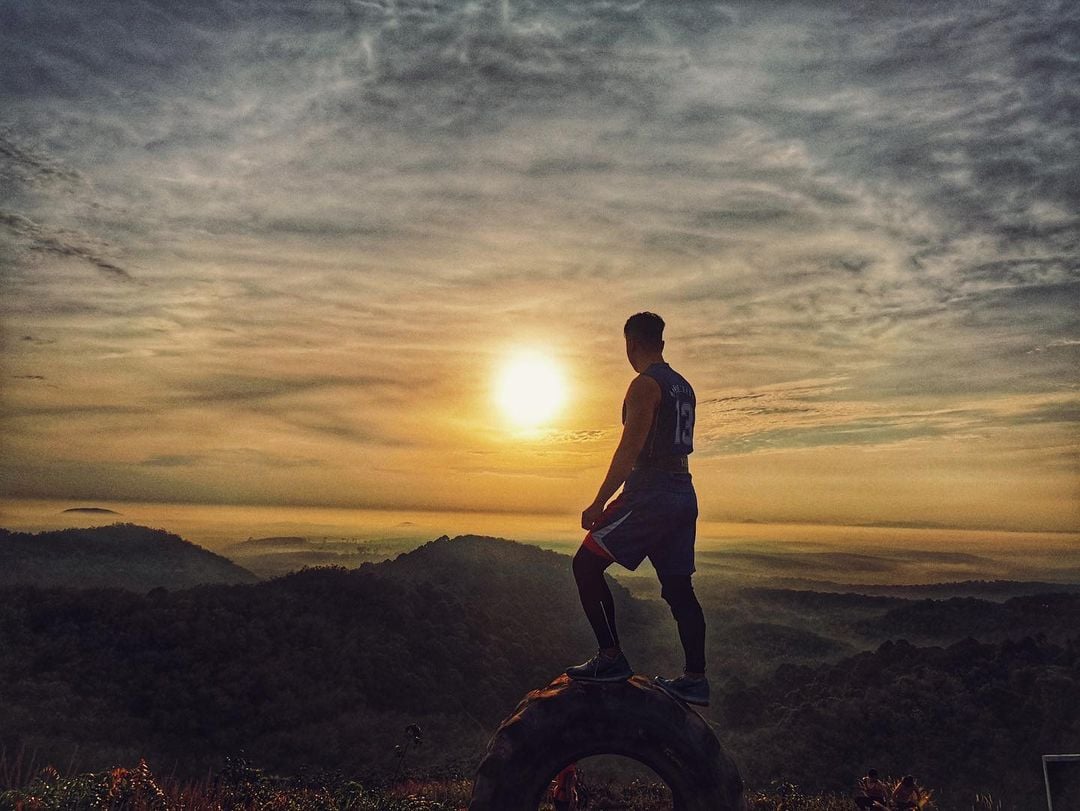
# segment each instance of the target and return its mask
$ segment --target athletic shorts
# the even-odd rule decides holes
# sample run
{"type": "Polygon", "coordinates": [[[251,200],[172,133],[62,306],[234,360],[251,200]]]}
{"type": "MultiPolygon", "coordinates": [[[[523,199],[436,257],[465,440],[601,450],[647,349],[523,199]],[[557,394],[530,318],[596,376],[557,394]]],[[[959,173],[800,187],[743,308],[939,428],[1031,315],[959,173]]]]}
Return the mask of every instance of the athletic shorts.
{"type": "Polygon", "coordinates": [[[599,521],[586,536],[584,546],[605,555],[629,570],[635,570],[647,556],[659,575],[690,575],[695,571],[694,554],[698,505],[690,474],[634,470],[628,478],[621,494],[607,505],[599,521]]]}

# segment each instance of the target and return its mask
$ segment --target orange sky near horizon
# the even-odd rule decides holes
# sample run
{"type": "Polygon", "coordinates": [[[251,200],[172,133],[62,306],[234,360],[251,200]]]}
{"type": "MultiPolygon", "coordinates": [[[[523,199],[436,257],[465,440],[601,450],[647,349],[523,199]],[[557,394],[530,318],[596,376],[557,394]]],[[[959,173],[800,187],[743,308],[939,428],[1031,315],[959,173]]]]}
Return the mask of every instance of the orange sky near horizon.
{"type": "MultiPolygon", "coordinates": [[[[528,431],[513,425],[499,409],[494,392],[500,365],[510,353],[468,354],[475,368],[450,366],[416,403],[391,396],[384,402],[361,386],[338,385],[274,398],[273,404],[200,402],[173,408],[152,422],[95,415],[60,423],[39,417],[40,430],[55,432],[55,455],[64,457],[62,480],[47,487],[9,480],[8,494],[107,503],[130,500],[529,513],[575,513],[592,499],[620,434],[619,411],[623,391],[633,373],[622,354],[621,324],[611,323],[607,340],[596,340],[596,361],[550,343],[545,347],[566,371],[568,403],[551,423],[528,431]],[[339,436],[360,417],[371,425],[364,441],[339,436]],[[307,422],[315,414],[325,422],[314,431],[307,422]]],[[[710,364],[679,350],[678,334],[669,337],[668,359],[698,386],[697,445],[692,464],[704,519],[722,521],[862,523],[889,522],[991,529],[1077,531],[1075,478],[1054,467],[1055,437],[1042,426],[991,429],[972,424],[937,437],[922,428],[967,420],[952,409],[914,405],[902,408],[840,400],[843,381],[808,381],[795,392],[784,386],[746,390],[711,387],[710,364]],[[827,432],[821,444],[784,446],[784,436],[813,438],[815,432],[827,432]],[[876,441],[858,436],[875,418],[887,423],[876,441]],[[822,390],[833,393],[827,404],[812,398],[822,390]]],[[[1008,397],[978,403],[1002,424],[1031,410],[1030,398],[1008,397]]],[[[7,437],[5,444],[29,457],[42,450],[37,431],[7,437]]]]}

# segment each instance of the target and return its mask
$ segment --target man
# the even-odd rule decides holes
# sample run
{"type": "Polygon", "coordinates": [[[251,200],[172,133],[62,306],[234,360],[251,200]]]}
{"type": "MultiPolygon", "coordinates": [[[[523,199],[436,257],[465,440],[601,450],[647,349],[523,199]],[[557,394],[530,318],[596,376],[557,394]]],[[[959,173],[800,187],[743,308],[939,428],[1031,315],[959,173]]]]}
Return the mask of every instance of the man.
{"type": "Polygon", "coordinates": [[[582,528],[588,532],[572,563],[583,608],[597,638],[599,651],[586,663],[568,668],[566,674],[575,680],[608,682],[627,679],[634,674],[618,642],[613,599],[604,577],[604,571],[613,561],[633,571],[648,556],[661,583],[661,596],[671,606],[685,655],[685,672],[674,680],[658,676],[653,681],[668,693],[688,703],[707,706],[710,697],[704,658],[705,620],[691,583],[698,505],[686,457],[693,451],[693,432],[696,401],[692,386],[663,360],[663,320],[655,313],[643,312],[631,316],[623,327],[628,361],[638,374],[631,383],[623,403],[623,434],[595,500],[582,512],[582,528]],[[608,505],[608,500],[621,485],[622,493],[608,505]]]}

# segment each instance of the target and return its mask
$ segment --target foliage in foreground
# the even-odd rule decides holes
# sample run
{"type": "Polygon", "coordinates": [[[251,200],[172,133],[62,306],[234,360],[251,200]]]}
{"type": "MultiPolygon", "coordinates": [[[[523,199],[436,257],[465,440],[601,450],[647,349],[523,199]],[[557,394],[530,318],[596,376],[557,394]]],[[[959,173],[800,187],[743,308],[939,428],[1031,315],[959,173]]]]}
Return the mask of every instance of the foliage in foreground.
{"type": "Polygon", "coordinates": [[[304,775],[288,778],[271,777],[240,758],[230,758],[223,772],[199,782],[180,783],[156,777],[143,759],[133,768],[118,767],[104,772],[63,776],[51,766],[41,770],[25,787],[15,788],[0,793],[0,811],[397,811],[455,811],[466,806],[471,788],[467,780],[444,780],[431,784],[406,781],[392,788],[374,789],[332,774],[304,775]]]}
{"type": "MultiPolygon", "coordinates": [[[[288,778],[271,776],[240,758],[229,758],[225,769],[198,782],[181,782],[156,777],[143,759],[133,768],[117,767],[108,771],[63,776],[52,766],[42,769],[24,786],[0,792],[0,811],[460,811],[468,806],[472,782],[464,778],[436,779],[407,778],[382,788],[368,787],[334,773],[303,774],[288,778]]],[[[661,811],[671,808],[670,791],[661,783],[637,779],[625,785],[614,781],[590,785],[590,810],[617,809],[621,811],[661,811]]],[[[850,811],[855,807],[849,798],[836,794],[806,794],[793,784],[776,784],[767,791],[749,791],[747,797],[749,811],[850,811]]],[[[974,811],[996,811],[998,807],[986,796],[971,806],[974,811]]],[[[550,811],[551,804],[542,803],[539,811],[550,811]]],[[[923,807],[928,811],[936,807],[929,802],[923,807]]],[[[10,769],[0,769],[11,777],[10,769]]]]}
{"type": "MultiPolygon", "coordinates": [[[[848,795],[833,793],[810,794],[805,792],[793,783],[773,783],[769,791],[749,791],[746,796],[748,811],[850,811],[855,808],[854,802],[848,795]]],[[[920,811],[936,811],[938,807],[933,800],[934,791],[923,789],[923,795],[919,802],[920,811]]],[[[886,777],[882,781],[890,792],[901,782],[897,779],[886,777]]],[[[975,811],[982,811],[982,806],[977,806],[975,811]]]]}

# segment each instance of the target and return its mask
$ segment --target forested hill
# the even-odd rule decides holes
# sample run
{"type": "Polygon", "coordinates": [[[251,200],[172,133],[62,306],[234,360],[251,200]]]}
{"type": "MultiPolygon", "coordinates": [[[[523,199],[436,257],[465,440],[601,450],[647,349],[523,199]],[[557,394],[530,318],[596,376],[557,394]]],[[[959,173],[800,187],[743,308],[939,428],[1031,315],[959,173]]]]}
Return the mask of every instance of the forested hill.
{"type": "MultiPolygon", "coordinates": [[[[260,583],[142,592],[21,586],[0,588],[0,747],[38,751],[38,759],[65,765],[76,754],[80,768],[104,769],[143,757],[157,770],[198,777],[240,751],[259,767],[290,775],[307,765],[378,779],[395,773],[394,749],[408,723],[422,725],[426,743],[410,755],[410,767],[427,773],[451,767],[470,773],[494,727],[526,693],[593,653],[596,644],[582,615],[567,556],[489,537],[437,540],[386,563],[306,570],[260,583]]],[[[755,785],[797,777],[807,789],[846,789],[848,779],[869,763],[891,772],[913,771],[945,791],[984,790],[1021,804],[1039,778],[1038,751],[1076,750],[1079,685],[1076,637],[1055,631],[1053,640],[1026,636],[1046,613],[986,603],[1026,619],[1010,627],[1011,641],[963,642],[948,648],[915,648],[897,641],[884,648],[866,635],[933,621],[935,606],[946,612],[948,633],[961,638],[983,623],[980,611],[954,611],[944,602],[749,591],[720,595],[701,589],[709,623],[709,666],[715,703],[707,712],[755,785]]],[[[621,637],[638,673],[670,672],[682,665],[674,625],[662,601],[636,598],[613,581],[621,637]]],[[[1055,598],[1055,613],[1075,612],[1080,595],[1055,598]]]]}
{"type": "Polygon", "coordinates": [[[1072,593],[1017,596],[998,604],[973,598],[952,598],[945,600],[920,600],[892,608],[879,617],[871,618],[856,624],[859,631],[868,638],[904,638],[910,641],[927,642],[952,641],[962,634],[985,641],[1041,635],[1057,640],[1063,640],[1076,636],[1080,625],[1080,595],[1072,593]]]}
{"type": "Polygon", "coordinates": [[[256,576],[225,558],[168,532],[130,524],[115,524],[109,526],[53,531],[34,534],[12,532],[0,528],[0,585],[24,584],[81,588],[116,587],[145,591],[155,587],[182,588],[208,583],[250,583],[258,580],[256,576]]]}
{"type": "Polygon", "coordinates": [[[985,600],[1003,601],[1012,597],[1039,594],[1080,593],[1080,583],[1068,583],[1033,581],[995,580],[971,580],[914,585],[908,584],[856,584],[804,578],[774,578],[775,590],[810,590],[821,593],[836,593],[909,599],[945,599],[955,597],[973,597],[985,600]]]}
{"type": "Polygon", "coordinates": [[[886,642],[877,649],[825,667],[781,666],[769,680],[724,694],[720,711],[722,737],[738,752],[749,776],[756,781],[783,779],[805,786],[850,786],[859,774],[854,764],[915,773],[925,785],[939,787],[939,808],[968,809],[976,792],[991,793],[1008,808],[1038,808],[1042,789],[1041,754],[1077,751],[1080,746],[1080,639],[1075,636],[1061,645],[1030,637],[988,645],[969,639],[945,647],[916,647],[904,641],[886,642]]]}
{"type": "MultiPolygon", "coordinates": [[[[466,761],[481,752],[491,730],[528,690],[547,683],[568,665],[592,655],[596,645],[582,616],[567,557],[507,541],[464,538],[436,542],[388,563],[350,571],[340,568],[310,569],[254,585],[216,586],[144,593],[15,587],[0,590],[0,682],[6,689],[0,708],[0,742],[11,752],[26,742],[57,762],[67,762],[75,748],[101,768],[142,756],[196,776],[242,749],[254,762],[289,774],[302,764],[377,774],[393,769],[392,751],[407,723],[422,722],[430,744],[416,754],[417,764],[433,766],[466,761]]],[[[635,601],[615,585],[629,633],[635,634],[635,601]]],[[[659,606],[642,606],[655,619],[663,616],[659,606]]]]}
{"type": "MultiPolygon", "coordinates": [[[[443,536],[394,559],[380,563],[366,563],[360,569],[399,580],[441,584],[482,601],[486,600],[501,604],[516,597],[542,613],[531,617],[530,622],[536,627],[565,625],[567,621],[566,609],[572,607],[580,614],[580,606],[568,556],[533,546],[485,536],[460,536],[453,539],[443,536]]],[[[623,586],[609,576],[609,583],[618,603],[625,603],[624,609],[631,613],[630,620],[636,619],[640,606],[623,586]]]]}

